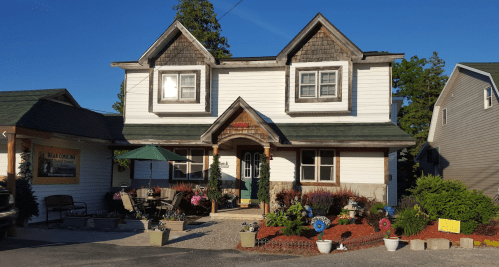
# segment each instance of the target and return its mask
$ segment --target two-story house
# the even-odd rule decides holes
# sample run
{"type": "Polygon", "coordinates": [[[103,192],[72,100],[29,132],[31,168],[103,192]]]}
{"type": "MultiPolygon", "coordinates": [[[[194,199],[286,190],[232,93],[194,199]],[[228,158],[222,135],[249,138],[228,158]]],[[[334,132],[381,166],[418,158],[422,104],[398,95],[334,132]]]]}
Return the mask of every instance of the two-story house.
{"type": "Polygon", "coordinates": [[[484,194],[493,197],[498,194],[499,184],[499,167],[495,158],[495,152],[499,149],[499,145],[496,141],[497,130],[499,126],[495,116],[499,116],[498,90],[497,86],[499,79],[499,63],[459,63],[455,67],[448,81],[435,104],[429,131],[428,141],[420,152],[416,159],[425,174],[442,175],[444,179],[459,180],[467,184],[470,189],[483,190],[484,194]]]}
{"type": "MultiPolygon", "coordinates": [[[[219,154],[223,175],[223,188],[238,195],[242,205],[255,204],[262,153],[270,157],[270,195],[274,196],[283,189],[297,187],[304,192],[317,189],[335,190],[339,188],[348,188],[361,195],[396,205],[396,151],[415,144],[414,139],[395,125],[397,108],[402,102],[392,100],[391,83],[391,65],[394,60],[404,58],[402,53],[364,52],[319,13],[276,56],[218,59],[213,57],[180,22],[175,20],[137,61],[113,62],[111,66],[125,69],[125,96],[123,138],[113,142],[114,149],[127,149],[150,143],[158,144],[192,160],[187,162],[154,163],[153,184],[185,182],[207,185],[209,167],[215,154],[219,154]]],[[[149,179],[149,166],[136,161],[132,174],[134,182],[149,179]]]]}

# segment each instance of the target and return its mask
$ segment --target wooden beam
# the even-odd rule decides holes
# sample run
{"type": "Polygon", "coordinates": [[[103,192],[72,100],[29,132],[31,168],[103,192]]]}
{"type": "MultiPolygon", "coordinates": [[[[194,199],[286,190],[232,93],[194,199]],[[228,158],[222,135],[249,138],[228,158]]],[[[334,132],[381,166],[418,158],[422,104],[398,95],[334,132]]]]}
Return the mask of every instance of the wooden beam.
{"type": "MultiPolygon", "coordinates": [[[[15,206],[16,183],[16,133],[10,133],[8,135],[7,156],[8,160],[7,173],[7,188],[14,197],[14,208],[15,206]]],[[[8,237],[16,237],[16,231],[15,226],[8,229],[8,237]]]]}

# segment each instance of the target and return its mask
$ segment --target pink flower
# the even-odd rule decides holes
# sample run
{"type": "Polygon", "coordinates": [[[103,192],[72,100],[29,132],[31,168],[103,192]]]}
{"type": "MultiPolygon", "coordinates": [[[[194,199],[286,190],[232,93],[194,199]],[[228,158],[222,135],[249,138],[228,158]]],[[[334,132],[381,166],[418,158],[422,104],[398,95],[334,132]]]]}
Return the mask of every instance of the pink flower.
{"type": "Polygon", "coordinates": [[[204,197],[196,195],[191,198],[191,203],[196,206],[199,205],[199,201],[201,201],[204,197]]]}
{"type": "Polygon", "coordinates": [[[384,231],[388,231],[391,227],[391,223],[390,222],[387,218],[383,218],[382,220],[381,218],[379,225],[380,229],[384,231]]]}

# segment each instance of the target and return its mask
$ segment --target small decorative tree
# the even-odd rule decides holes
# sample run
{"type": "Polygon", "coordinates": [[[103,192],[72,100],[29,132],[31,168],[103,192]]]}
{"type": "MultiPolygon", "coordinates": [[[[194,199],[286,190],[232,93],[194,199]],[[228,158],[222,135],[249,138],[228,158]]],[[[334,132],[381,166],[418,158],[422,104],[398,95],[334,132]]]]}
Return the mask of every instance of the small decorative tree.
{"type": "Polygon", "coordinates": [[[22,152],[21,153],[20,158],[21,156],[21,162],[19,166],[19,170],[20,170],[18,174],[22,179],[26,180],[30,183],[32,182],[32,178],[33,178],[32,174],[32,170],[30,158],[30,151],[26,150],[22,152]]]}
{"type": "MultiPolygon", "coordinates": [[[[257,192],[258,200],[263,203],[264,201],[265,205],[269,205],[270,199],[269,189],[270,185],[269,183],[270,177],[270,170],[267,156],[264,153],[262,156],[261,163],[259,185],[258,194],[257,192]]],[[[267,213],[267,208],[265,208],[265,212],[267,213]]]]}
{"type": "Polygon", "coordinates": [[[210,167],[210,171],[209,182],[207,190],[208,196],[209,198],[212,202],[212,212],[216,212],[217,206],[217,202],[222,198],[221,181],[221,175],[222,177],[221,170],[219,164],[219,155],[215,153],[214,157],[213,162],[210,167]]]}

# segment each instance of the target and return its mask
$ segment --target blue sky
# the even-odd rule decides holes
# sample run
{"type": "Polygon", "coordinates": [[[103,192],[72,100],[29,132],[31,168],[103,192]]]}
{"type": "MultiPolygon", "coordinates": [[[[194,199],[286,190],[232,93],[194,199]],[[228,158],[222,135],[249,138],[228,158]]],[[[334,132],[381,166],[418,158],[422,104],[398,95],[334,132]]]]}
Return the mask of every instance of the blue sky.
{"type": "MultiPolygon", "coordinates": [[[[172,8],[178,1],[109,1],[27,0],[19,1],[3,0],[0,5],[0,91],[43,89],[50,88],[67,88],[82,107],[105,112],[114,112],[111,106],[116,101],[120,83],[124,78],[124,71],[119,68],[111,68],[109,62],[137,60],[174,20],[175,12],[172,8]]],[[[352,1],[244,0],[220,21],[223,35],[228,39],[234,57],[257,56],[275,56],[319,11],[363,51],[384,51],[405,53],[406,60],[415,55],[427,58],[436,50],[446,63],[446,74],[449,75],[457,62],[499,62],[499,20],[497,16],[499,1],[493,0],[462,1],[458,0],[438,1],[352,1]]],[[[211,0],[219,18],[235,5],[240,0],[211,0]]]]}

